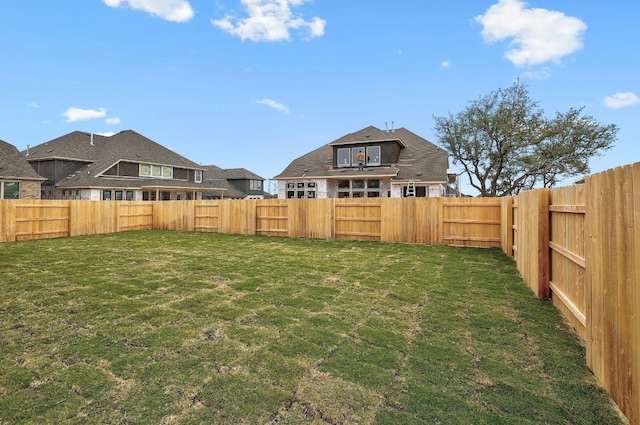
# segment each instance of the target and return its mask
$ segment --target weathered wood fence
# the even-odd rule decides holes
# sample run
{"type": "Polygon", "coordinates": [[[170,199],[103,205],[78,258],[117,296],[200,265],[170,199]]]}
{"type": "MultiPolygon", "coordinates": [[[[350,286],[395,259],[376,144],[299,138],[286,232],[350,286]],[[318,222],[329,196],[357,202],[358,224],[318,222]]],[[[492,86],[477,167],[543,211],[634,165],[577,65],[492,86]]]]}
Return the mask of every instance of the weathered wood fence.
{"type": "Polygon", "coordinates": [[[585,341],[588,366],[633,425],[640,425],[640,162],[587,177],[585,184],[555,189],[540,189],[505,198],[408,198],[277,200],[170,201],[161,202],[0,200],[0,242],[67,236],[73,236],[146,229],[158,229],[326,239],[365,240],[422,244],[485,247],[501,247],[506,254],[513,257],[524,280],[538,297],[550,299],[585,341]]]}

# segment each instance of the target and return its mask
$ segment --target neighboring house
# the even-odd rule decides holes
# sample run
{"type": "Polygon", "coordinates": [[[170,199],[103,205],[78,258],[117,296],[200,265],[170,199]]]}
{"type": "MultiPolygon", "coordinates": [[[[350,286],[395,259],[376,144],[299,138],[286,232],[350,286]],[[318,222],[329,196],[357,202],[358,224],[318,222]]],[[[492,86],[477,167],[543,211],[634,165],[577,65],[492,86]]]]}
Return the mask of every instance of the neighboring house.
{"type": "Polygon", "coordinates": [[[291,162],[282,173],[273,178],[278,181],[278,198],[317,198],[398,197],[408,196],[431,197],[447,196],[448,183],[448,156],[447,152],[421,137],[403,128],[392,130],[380,130],[372,125],[359,131],[346,135],[291,162]]]}
{"type": "MultiPolygon", "coordinates": [[[[228,190],[224,194],[224,198],[239,199],[263,199],[271,196],[264,191],[264,178],[243,168],[227,169],[223,169],[214,165],[202,166],[205,169],[204,176],[205,181],[217,186],[224,187],[228,190]]],[[[203,195],[203,199],[215,199],[220,198],[219,193],[213,192],[207,192],[203,195]]]]}
{"type": "Polygon", "coordinates": [[[202,199],[202,192],[214,190],[224,193],[224,189],[204,183],[202,167],[188,159],[131,130],[126,130],[111,136],[102,136],[84,132],[76,131],[36,146],[28,148],[22,154],[38,174],[46,179],[42,198],[49,199],[118,200],[179,200],[202,199]]]}
{"type": "Polygon", "coordinates": [[[41,199],[41,184],[45,179],[39,176],[20,153],[15,146],[0,140],[0,199],[41,199]]]}

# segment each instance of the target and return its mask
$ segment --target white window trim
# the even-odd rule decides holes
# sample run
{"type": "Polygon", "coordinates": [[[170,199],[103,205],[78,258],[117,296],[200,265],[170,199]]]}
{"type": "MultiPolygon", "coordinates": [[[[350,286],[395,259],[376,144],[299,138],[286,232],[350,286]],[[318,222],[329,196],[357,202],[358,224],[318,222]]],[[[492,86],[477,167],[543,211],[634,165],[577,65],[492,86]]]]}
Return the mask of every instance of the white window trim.
{"type": "Polygon", "coordinates": [[[143,163],[139,163],[139,177],[146,177],[164,179],[173,179],[173,167],[154,164],[143,163]]]}
{"type": "Polygon", "coordinates": [[[5,184],[8,183],[16,183],[18,186],[18,190],[17,195],[18,193],[18,198],[10,198],[13,199],[21,199],[22,182],[18,181],[0,181],[0,199],[7,199],[4,197],[5,191],[5,184]]]}
{"type": "Polygon", "coordinates": [[[336,161],[338,167],[351,167],[351,149],[349,148],[338,148],[337,151],[337,157],[336,161]],[[340,157],[341,157],[340,153],[342,150],[343,154],[346,150],[346,156],[349,160],[345,163],[340,163],[340,157]]]}
{"type": "Polygon", "coordinates": [[[380,155],[381,157],[381,150],[380,146],[367,146],[366,149],[366,164],[368,165],[372,165],[377,166],[381,164],[380,155]],[[371,156],[369,152],[375,148],[377,148],[378,152],[377,161],[375,160],[371,161],[370,158],[371,156]]]}

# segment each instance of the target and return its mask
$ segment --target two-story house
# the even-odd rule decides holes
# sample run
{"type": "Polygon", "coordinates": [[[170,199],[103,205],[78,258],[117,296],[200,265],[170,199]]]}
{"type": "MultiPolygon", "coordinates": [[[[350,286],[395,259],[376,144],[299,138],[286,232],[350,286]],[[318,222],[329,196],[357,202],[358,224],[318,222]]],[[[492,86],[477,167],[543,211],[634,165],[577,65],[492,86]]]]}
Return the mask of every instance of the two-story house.
{"type": "Polygon", "coordinates": [[[204,183],[204,169],[194,162],[131,130],[126,130],[111,136],[103,136],[84,132],[76,131],[33,147],[29,147],[22,154],[31,165],[37,174],[45,178],[43,199],[122,200],[179,200],[202,199],[202,192],[214,190],[222,194],[225,189],[204,183]]]}
{"type": "MultiPolygon", "coordinates": [[[[202,166],[205,170],[204,178],[207,183],[228,189],[224,193],[224,197],[230,199],[262,199],[270,196],[264,189],[264,178],[248,170],[243,168],[223,169],[214,165],[202,166]]],[[[202,199],[218,199],[221,195],[216,192],[205,192],[202,199]]]]}
{"type": "Polygon", "coordinates": [[[0,140],[0,199],[40,199],[41,195],[41,184],[45,179],[38,175],[21,154],[15,146],[0,140]]]}
{"type": "Polygon", "coordinates": [[[447,152],[423,138],[403,128],[383,130],[370,126],[358,131],[344,136],[292,161],[285,170],[274,178],[278,183],[278,198],[345,198],[368,197],[402,197],[406,196],[433,197],[445,196],[447,192],[447,182],[448,156],[447,152]]]}

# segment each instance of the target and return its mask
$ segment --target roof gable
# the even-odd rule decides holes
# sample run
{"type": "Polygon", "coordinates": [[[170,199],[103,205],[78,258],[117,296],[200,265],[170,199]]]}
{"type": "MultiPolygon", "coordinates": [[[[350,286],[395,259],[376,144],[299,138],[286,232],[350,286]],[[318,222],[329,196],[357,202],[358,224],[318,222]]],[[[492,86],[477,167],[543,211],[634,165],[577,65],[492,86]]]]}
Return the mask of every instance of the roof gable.
{"type": "Polygon", "coordinates": [[[4,141],[0,140],[0,178],[8,179],[29,180],[45,180],[41,177],[40,177],[30,165],[24,156],[20,154],[16,147],[4,141]]]}

